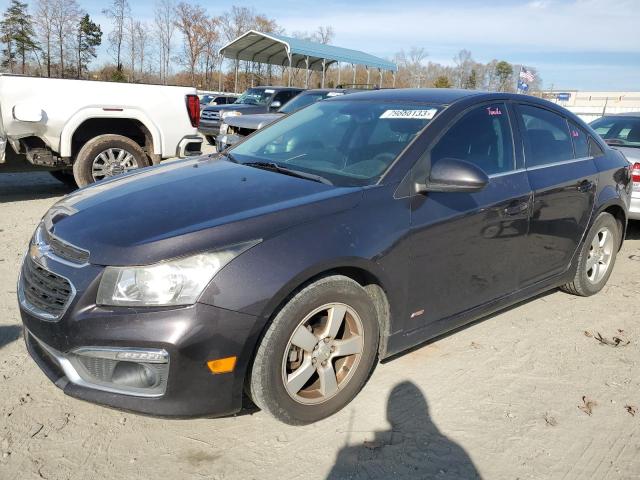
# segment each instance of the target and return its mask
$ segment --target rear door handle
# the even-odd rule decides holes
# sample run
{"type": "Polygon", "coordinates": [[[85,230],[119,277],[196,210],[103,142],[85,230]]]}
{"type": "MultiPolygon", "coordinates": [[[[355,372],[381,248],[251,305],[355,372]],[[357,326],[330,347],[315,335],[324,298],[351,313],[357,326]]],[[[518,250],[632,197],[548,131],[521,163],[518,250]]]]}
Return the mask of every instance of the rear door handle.
{"type": "Polygon", "coordinates": [[[521,203],[511,206],[508,207],[503,210],[503,213],[508,216],[512,216],[520,214],[528,210],[529,206],[529,202],[521,202],[521,203]]]}
{"type": "Polygon", "coordinates": [[[577,184],[577,190],[582,193],[584,193],[588,192],[593,188],[594,184],[594,182],[585,179],[577,184]]]}

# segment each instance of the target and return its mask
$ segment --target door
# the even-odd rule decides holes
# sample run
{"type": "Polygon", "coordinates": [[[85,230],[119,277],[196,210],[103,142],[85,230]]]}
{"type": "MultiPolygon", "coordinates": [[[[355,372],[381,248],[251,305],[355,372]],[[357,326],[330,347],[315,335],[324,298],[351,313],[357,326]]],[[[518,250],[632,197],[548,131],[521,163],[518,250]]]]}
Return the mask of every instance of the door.
{"type": "Polygon", "coordinates": [[[415,171],[425,170],[443,158],[454,158],[469,161],[482,168],[489,177],[489,183],[482,191],[473,193],[449,192],[432,192],[414,197],[411,214],[411,248],[409,305],[412,313],[407,330],[426,328],[426,337],[456,327],[448,318],[506,295],[517,289],[519,278],[519,258],[528,226],[531,191],[524,170],[518,168],[510,120],[510,110],[505,103],[493,103],[473,107],[461,116],[424,156],[425,168],[418,164],[415,171]]]}
{"type": "Polygon", "coordinates": [[[585,132],[573,124],[570,129],[567,119],[551,110],[526,104],[517,105],[519,123],[525,147],[525,165],[534,196],[530,230],[522,259],[522,285],[527,286],[560,273],[568,269],[592,214],[596,190],[597,170],[586,146],[588,142],[585,132]]]}

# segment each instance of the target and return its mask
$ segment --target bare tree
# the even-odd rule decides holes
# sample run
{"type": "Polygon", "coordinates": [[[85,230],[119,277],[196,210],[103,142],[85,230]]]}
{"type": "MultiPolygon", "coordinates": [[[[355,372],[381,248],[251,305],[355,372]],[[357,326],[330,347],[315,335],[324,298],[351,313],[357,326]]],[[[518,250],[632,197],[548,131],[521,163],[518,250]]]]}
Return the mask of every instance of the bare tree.
{"type": "Polygon", "coordinates": [[[336,34],[331,26],[320,26],[316,31],[313,36],[314,40],[320,43],[325,44],[330,44],[336,34]]]}
{"type": "Polygon", "coordinates": [[[453,60],[456,66],[454,72],[455,72],[454,85],[458,88],[463,88],[468,81],[475,62],[474,62],[470,51],[463,49],[453,58],[453,60]]]}
{"type": "Polygon", "coordinates": [[[128,50],[129,56],[129,65],[130,73],[129,82],[135,82],[136,62],[138,57],[137,46],[137,23],[132,16],[126,19],[124,44],[128,50]]]}
{"type": "Polygon", "coordinates": [[[198,5],[192,5],[182,2],[177,5],[175,12],[176,19],[175,24],[177,28],[183,35],[183,46],[185,58],[185,63],[188,67],[190,72],[192,84],[196,85],[196,66],[205,47],[204,34],[204,24],[207,20],[206,13],[203,8],[198,5]]]}
{"type": "Polygon", "coordinates": [[[137,21],[135,26],[136,31],[137,47],[139,63],[139,69],[140,77],[144,76],[145,61],[148,51],[150,44],[149,28],[147,24],[143,22],[137,21]]]}
{"type": "Polygon", "coordinates": [[[38,35],[44,51],[45,58],[47,69],[47,77],[51,77],[51,58],[54,32],[53,9],[54,0],[38,0],[36,7],[36,13],[34,17],[38,35]]]}
{"type": "Polygon", "coordinates": [[[218,18],[207,18],[203,24],[203,36],[204,46],[202,54],[204,77],[204,85],[209,88],[211,81],[211,74],[215,68],[219,64],[218,51],[220,44],[220,37],[218,29],[219,22],[218,18]]]}
{"type": "Polygon", "coordinates": [[[160,0],[155,6],[154,22],[160,43],[160,73],[161,81],[166,84],[168,75],[170,74],[171,53],[172,45],[172,40],[175,30],[174,18],[175,6],[173,0],[160,0]]]}
{"type": "Polygon", "coordinates": [[[112,52],[116,61],[116,67],[118,72],[122,72],[122,49],[124,41],[126,20],[130,15],[130,7],[127,0],[113,0],[111,7],[103,10],[103,14],[112,20],[113,24],[113,29],[110,33],[108,38],[110,43],[112,52]]]}
{"type": "Polygon", "coordinates": [[[52,22],[54,37],[57,44],[59,67],[59,75],[62,79],[65,74],[65,50],[68,45],[73,43],[80,18],[81,10],[76,0],[53,0],[52,22]]]}

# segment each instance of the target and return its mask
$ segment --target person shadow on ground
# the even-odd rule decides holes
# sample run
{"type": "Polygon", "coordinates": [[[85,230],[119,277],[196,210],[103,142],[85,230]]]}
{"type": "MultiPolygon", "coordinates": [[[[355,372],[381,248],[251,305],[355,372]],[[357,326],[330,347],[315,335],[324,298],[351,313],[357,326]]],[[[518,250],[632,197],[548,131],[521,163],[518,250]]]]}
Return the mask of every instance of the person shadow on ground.
{"type": "Polygon", "coordinates": [[[376,432],[374,440],[358,445],[346,446],[338,453],[336,462],[329,475],[327,480],[358,479],[476,479],[480,477],[471,459],[464,449],[439,431],[430,419],[427,401],[418,387],[411,382],[405,381],[395,386],[389,396],[387,406],[387,419],[391,426],[390,430],[376,432]]]}

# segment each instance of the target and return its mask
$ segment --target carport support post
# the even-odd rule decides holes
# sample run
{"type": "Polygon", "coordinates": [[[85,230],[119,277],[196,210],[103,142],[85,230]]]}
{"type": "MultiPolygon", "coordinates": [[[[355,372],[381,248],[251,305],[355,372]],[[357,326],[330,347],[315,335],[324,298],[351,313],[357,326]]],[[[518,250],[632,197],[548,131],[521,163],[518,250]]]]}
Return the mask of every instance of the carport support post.
{"type": "Polygon", "coordinates": [[[309,58],[307,55],[305,58],[306,69],[305,74],[305,88],[308,88],[309,76],[309,58]]]}
{"type": "Polygon", "coordinates": [[[337,85],[335,86],[340,86],[341,80],[341,66],[340,62],[337,62],[338,70],[337,85]]]}
{"type": "Polygon", "coordinates": [[[379,71],[379,88],[382,88],[383,84],[383,73],[382,69],[378,69],[379,71]]]}
{"type": "Polygon", "coordinates": [[[239,62],[236,56],[235,63],[235,78],[234,89],[234,93],[238,93],[238,74],[239,62]]]}
{"type": "Polygon", "coordinates": [[[355,64],[352,64],[353,72],[353,79],[352,84],[355,85],[356,81],[356,68],[355,64]]]}
{"type": "Polygon", "coordinates": [[[367,85],[371,84],[370,83],[370,71],[368,66],[366,67],[367,73],[367,85]]]}
{"type": "Polygon", "coordinates": [[[288,54],[288,61],[289,65],[288,70],[288,85],[290,88],[291,84],[292,68],[292,61],[291,54],[288,54]]]}
{"type": "Polygon", "coordinates": [[[321,88],[324,88],[325,86],[325,77],[326,63],[326,59],[323,59],[322,66],[322,75],[321,88]]]}
{"type": "Polygon", "coordinates": [[[396,80],[396,73],[394,70],[392,77],[393,75],[393,88],[395,88],[396,80]]]}
{"type": "Polygon", "coordinates": [[[219,71],[218,69],[219,77],[219,92],[222,92],[222,65],[223,61],[221,58],[219,65],[219,71]]]}

